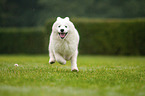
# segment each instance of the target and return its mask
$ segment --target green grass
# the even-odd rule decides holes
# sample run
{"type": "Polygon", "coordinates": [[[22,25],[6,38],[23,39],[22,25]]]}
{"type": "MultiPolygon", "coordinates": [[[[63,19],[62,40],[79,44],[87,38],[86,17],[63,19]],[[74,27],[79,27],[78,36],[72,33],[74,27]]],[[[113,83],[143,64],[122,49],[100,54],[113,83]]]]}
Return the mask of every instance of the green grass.
{"type": "Polygon", "coordinates": [[[61,65],[57,63],[50,65],[48,63],[48,56],[38,56],[16,55],[0,55],[0,96],[145,96],[145,57],[135,57],[113,56],[79,56],[78,59],[78,67],[80,71],[78,72],[71,72],[71,66],[69,61],[66,65],[61,65]],[[18,68],[13,65],[17,63],[19,64],[18,68]]]}

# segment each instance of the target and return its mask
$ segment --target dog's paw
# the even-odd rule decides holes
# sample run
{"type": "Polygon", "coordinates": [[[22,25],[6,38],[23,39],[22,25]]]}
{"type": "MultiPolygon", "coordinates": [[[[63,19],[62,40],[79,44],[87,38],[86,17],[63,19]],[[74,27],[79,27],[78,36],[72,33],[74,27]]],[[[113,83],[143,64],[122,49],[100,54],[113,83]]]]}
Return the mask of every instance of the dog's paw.
{"type": "Polygon", "coordinates": [[[54,61],[49,61],[49,64],[54,64],[56,62],[54,61]]]}
{"type": "Polygon", "coordinates": [[[73,72],[79,72],[78,68],[74,68],[70,70],[73,72]]]}
{"type": "Polygon", "coordinates": [[[66,61],[58,61],[61,65],[65,65],[66,63],[66,61]]]}
{"type": "Polygon", "coordinates": [[[55,62],[55,60],[50,59],[49,62],[49,64],[54,64],[55,62]]]}

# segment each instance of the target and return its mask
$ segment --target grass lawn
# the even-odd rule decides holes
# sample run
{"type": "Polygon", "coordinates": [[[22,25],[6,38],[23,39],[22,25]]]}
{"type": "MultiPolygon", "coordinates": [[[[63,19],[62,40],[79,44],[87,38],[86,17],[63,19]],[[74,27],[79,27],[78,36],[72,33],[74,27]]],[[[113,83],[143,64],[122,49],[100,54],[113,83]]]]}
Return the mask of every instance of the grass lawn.
{"type": "Polygon", "coordinates": [[[28,55],[30,56],[24,55],[0,55],[0,96],[145,96],[145,57],[136,57],[114,56],[79,56],[78,59],[78,67],[80,71],[78,72],[71,72],[71,68],[70,61],[69,63],[68,61],[66,65],[61,65],[57,63],[56,63],[52,65],[48,64],[48,56],[42,56],[38,55],[34,56],[28,55]],[[20,66],[16,67],[13,65],[17,63],[20,66]]]}

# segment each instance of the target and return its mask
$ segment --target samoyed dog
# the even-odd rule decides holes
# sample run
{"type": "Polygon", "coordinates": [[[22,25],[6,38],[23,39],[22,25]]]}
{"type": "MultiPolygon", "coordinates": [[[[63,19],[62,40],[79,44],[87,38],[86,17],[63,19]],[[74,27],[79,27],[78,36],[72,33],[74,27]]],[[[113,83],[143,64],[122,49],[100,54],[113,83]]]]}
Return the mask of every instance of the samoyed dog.
{"type": "Polygon", "coordinates": [[[66,64],[66,60],[71,60],[71,71],[77,71],[77,72],[79,71],[77,65],[78,48],[79,40],[79,36],[78,32],[73,24],[69,19],[69,17],[65,17],[64,19],[60,17],[57,17],[57,19],[55,23],[53,24],[52,28],[52,32],[50,36],[49,49],[49,57],[50,55],[49,63],[52,64],[56,62],[54,61],[56,61],[63,65],[66,64]]]}

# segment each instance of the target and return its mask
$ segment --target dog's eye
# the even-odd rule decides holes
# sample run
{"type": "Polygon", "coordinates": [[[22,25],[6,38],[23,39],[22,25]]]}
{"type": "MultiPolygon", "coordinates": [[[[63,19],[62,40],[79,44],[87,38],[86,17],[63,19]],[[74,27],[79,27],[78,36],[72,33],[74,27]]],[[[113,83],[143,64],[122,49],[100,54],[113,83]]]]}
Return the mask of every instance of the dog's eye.
{"type": "Polygon", "coordinates": [[[58,27],[60,28],[62,26],[59,25],[58,27]]]}
{"type": "Polygon", "coordinates": [[[64,27],[67,28],[67,26],[64,27]]]}

